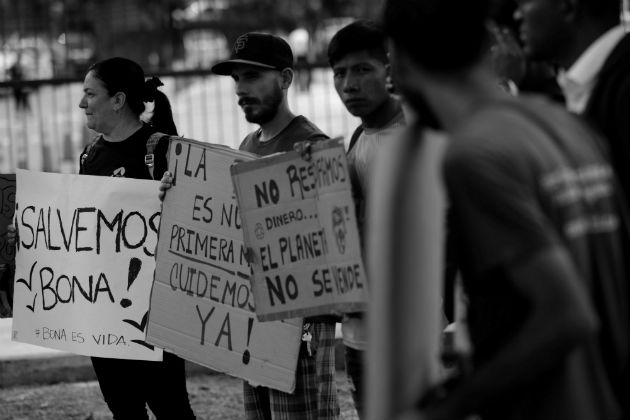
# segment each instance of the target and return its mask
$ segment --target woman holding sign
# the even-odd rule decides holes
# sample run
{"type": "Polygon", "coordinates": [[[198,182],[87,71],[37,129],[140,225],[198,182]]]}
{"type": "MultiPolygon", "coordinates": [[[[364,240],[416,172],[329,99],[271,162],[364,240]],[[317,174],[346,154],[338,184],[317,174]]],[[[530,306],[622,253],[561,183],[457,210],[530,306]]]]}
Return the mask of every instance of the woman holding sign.
{"type": "MultiPolygon", "coordinates": [[[[97,62],[90,67],[84,81],[83,96],[78,106],[86,113],[87,127],[100,134],[83,150],[80,159],[80,174],[145,179],[160,178],[167,167],[166,154],[169,142],[157,140],[168,139],[167,135],[177,135],[168,98],[157,89],[163,83],[155,77],[145,81],[144,71],[138,64],[128,59],[116,57],[97,62]],[[145,116],[145,102],[153,102],[154,106],[148,123],[142,120],[145,116]]],[[[92,363],[104,398],[115,420],[149,420],[146,409],[147,404],[158,420],[176,419],[187,420],[195,418],[188,399],[184,360],[165,351],[161,362],[92,357],[92,363]]],[[[16,239],[16,228],[10,224],[7,234],[7,242],[14,246],[16,239]]],[[[147,325],[143,320],[140,324],[144,329],[147,325]]]]}
{"type": "MultiPolygon", "coordinates": [[[[138,64],[128,59],[115,57],[101,61],[91,66],[84,80],[83,96],[78,106],[86,113],[87,127],[100,134],[84,149],[80,159],[80,174],[148,179],[153,176],[159,179],[166,168],[166,153],[168,145],[166,141],[155,144],[154,159],[145,166],[145,156],[154,155],[147,151],[147,143],[154,133],[159,132],[171,135],[177,135],[169,102],[166,96],[156,88],[163,84],[155,77],[145,81],[144,71],[138,64]],[[150,123],[142,122],[141,117],[145,110],[144,102],[154,102],[154,107],[150,123]],[[153,175],[150,169],[156,170],[153,175]]],[[[157,419],[196,419],[190,406],[187,393],[184,361],[175,355],[164,352],[163,362],[102,358],[92,357],[92,362],[105,400],[115,419],[148,419],[146,408],[147,403],[157,419]]]]}

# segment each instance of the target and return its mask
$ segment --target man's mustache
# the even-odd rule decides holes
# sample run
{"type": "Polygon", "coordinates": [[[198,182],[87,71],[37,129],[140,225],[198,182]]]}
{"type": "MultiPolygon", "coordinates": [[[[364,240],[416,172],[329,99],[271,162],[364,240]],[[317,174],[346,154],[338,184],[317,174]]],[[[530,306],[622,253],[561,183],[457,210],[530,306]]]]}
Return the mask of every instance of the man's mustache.
{"type": "Polygon", "coordinates": [[[249,97],[241,97],[238,101],[238,105],[240,106],[258,104],[259,102],[259,100],[255,98],[249,97]]]}

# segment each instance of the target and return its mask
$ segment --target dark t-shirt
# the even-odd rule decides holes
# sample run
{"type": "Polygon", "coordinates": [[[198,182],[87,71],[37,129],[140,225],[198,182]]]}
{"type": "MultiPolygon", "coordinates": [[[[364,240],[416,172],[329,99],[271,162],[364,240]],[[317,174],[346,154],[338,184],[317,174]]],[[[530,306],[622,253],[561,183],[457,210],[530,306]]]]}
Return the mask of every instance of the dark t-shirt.
{"type": "MultiPolygon", "coordinates": [[[[94,144],[86,146],[81,155],[80,174],[121,177],[143,179],[152,179],[144,160],[147,152],[146,144],[149,138],[156,131],[150,126],[144,123],[142,127],[125,140],[118,142],[111,142],[104,140],[103,136],[99,136],[94,144]]],[[[154,153],[155,164],[154,171],[154,179],[160,179],[167,167],[166,155],[169,142],[162,139],[155,148],[154,153]]]]}
{"type": "Polygon", "coordinates": [[[481,107],[455,136],[445,158],[444,172],[452,207],[453,225],[456,232],[464,287],[469,297],[468,320],[476,364],[483,364],[519,330],[527,316],[528,304],[511,286],[506,276],[507,269],[550,247],[564,246],[571,255],[581,276],[578,280],[587,289],[601,321],[600,342],[577,349],[572,357],[538,380],[536,384],[514,395],[498,397],[483,418],[577,418],[616,418],[619,409],[612,395],[627,364],[628,352],[628,304],[626,264],[627,218],[620,206],[612,170],[603,156],[600,140],[590,129],[562,109],[540,99],[527,98],[519,105],[512,101],[490,104],[481,107]]]}
{"type": "Polygon", "coordinates": [[[304,116],[296,116],[282,131],[273,138],[263,142],[259,141],[260,129],[257,130],[247,135],[239,147],[239,150],[247,151],[262,156],[267,156],[275,153],[291,151],[295,143],[302,141],[316,141],[330,138],[304,116]]]}

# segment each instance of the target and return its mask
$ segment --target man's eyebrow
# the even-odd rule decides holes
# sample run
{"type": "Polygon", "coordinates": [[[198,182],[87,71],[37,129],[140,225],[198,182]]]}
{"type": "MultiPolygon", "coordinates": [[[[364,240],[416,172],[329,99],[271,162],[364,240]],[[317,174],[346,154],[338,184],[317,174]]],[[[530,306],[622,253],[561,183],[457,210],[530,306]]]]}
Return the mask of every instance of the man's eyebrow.
{"type": "Polygon", "coordinates": [[[371,65],[372,65],[373,60],[372,62],[371,58],[365,58],[363,59],[354,63],[353,62],[353,66],[371,65]]]}
{"type": "Polygon", "coordinates": [[[251,69],[253,70],[246,70],[239,73],[238,72],[234,72],[230,75],[234,78],[235,77],[239,77],[252,76],[260,74],[261,72],[257,70],[251,69]]]}

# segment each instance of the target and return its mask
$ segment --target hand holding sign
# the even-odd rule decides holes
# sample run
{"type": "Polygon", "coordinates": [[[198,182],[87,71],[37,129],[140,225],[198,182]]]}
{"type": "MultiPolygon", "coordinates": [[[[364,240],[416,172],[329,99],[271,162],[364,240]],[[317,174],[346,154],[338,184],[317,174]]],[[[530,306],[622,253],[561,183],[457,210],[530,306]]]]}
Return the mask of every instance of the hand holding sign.
{"type": "Polygon", "coordinates": [[[173,186],[173,180],[174,182],[173,176],[169,173],[171,172],[166,171],[163,175],[160,182],[158,197],[160,201],[164,201],[164,199],[168,190],[173,186]]]}

